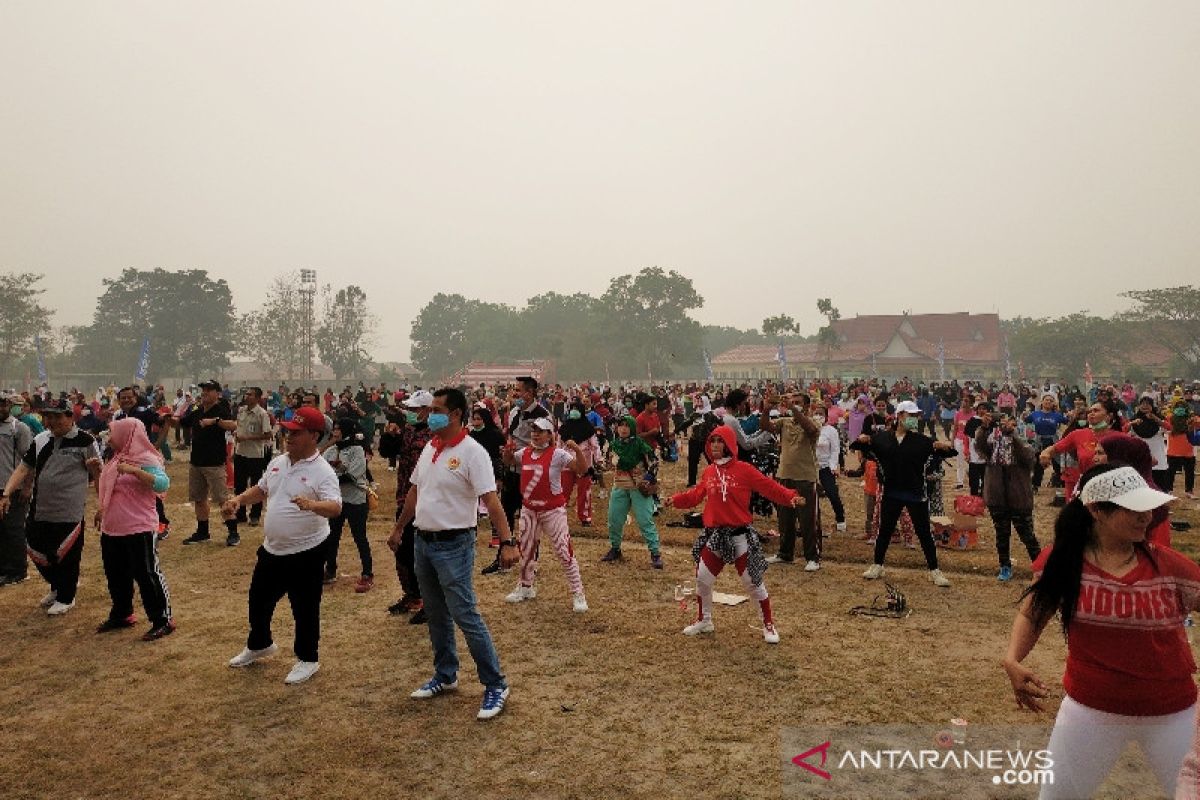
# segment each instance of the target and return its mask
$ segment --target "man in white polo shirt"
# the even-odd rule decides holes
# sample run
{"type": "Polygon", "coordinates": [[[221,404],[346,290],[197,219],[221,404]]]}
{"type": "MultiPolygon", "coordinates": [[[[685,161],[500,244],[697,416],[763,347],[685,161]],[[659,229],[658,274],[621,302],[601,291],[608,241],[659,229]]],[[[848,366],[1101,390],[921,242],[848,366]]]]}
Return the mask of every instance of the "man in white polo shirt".
{"type": "Polygon", "coordinates": [[[503,539],[500,556],[503,567],[513,566],[520,556],[496,491],[493,467],[486,449],[468,435],[463,423],[469,412],[466,397],[458,389],[444,388],[434,393],[427,424],[434,436],[424,448],[413,471],[404,506],[388,544],[394,551],[399,547],[402,531],[409,521],[415,521],[414,565],[423,600],[434,657],[434,676],[410,696],[423,700],[457,688],[458,665],[454,626],[462,630],[485,690],[478,718],[487,720],[501,713],[509,690],[487,626],[478,610],[472,581],[478,501],[485,503],[493,528],[503,539]]]}
{"type": "Polygon", "coordinates": [[[273,459],[257,484],[227,501],[222,511],[231,518],[241,506],[267,501],[263,544],[259,549],[249,591],[250,631],[245,649],[228,663],[232,667],[244,667],[279,651],[271,636],[271,621],[276,604],[287,593],[295,621],[295,654],[298,660],[284,681],[290,685],[306,681],[319,670],[318,649],[326,538],[329,534],[328,519],[340,514],[342,499],[336,474],[318,450],[318,443],[325,433],[325,416],[315,408],[299,407],[290,421],[281,423],[286,437],[286,453],[273,459]]]}

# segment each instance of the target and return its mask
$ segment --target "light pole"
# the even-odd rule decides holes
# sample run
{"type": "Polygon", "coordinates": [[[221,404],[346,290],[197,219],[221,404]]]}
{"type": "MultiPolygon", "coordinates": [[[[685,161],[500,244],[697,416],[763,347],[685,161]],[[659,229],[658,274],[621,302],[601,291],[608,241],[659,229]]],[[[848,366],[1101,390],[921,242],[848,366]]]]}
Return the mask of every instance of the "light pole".
{"type": "Polygon", "coordinates": [[[314,347],[314,311],[313,306],[317,286],[316,269],[300,269],[300,289],[303,311],[302,342],[304,357],[302,368],[302,378],[307,386],[312,383],[313,377],[314,347]]]}

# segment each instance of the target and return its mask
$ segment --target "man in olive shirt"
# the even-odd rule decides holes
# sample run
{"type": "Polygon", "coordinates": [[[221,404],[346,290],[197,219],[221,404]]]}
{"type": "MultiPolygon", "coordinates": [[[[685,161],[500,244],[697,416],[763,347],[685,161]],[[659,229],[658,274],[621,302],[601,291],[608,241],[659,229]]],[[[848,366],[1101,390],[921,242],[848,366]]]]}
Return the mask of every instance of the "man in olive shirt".
{"type": "MultiPolygon", "coordinates": [[[[263,474],[268,462],[268,447],[273,437],[270,417],[263,405],[263,393],[260,387],[250,387],[246,391],[243,403],[238,412],[234,454],[234,493],[241,494],[249,486],[256,485],[263,474]]],[[[262,510],[262,503],[250,505],[248,522],[252,526],[258,525],[262,510]]],[[[247,522],[246,507],[239,506],[236,517],[237,522],[247,522]]]]}
{"type": "Polygon", "coordinates": [[[821,533],[817,524],[818,507],[816,489],[818,477],[816,446],[820,436],[820,428],[809,416],[810,398],[807,394],[785,395],[779,404],[786,413],[773,421],[769,412],[778,404],[773,394],[764,398],[760,418],[761,429],[778,435],[780,440],[780,457],[777,478],[781,484],[796,491],[806,502],[798,508],[786,505],[776,505],[779,518],[780,540],[777,554],[767,560],[772,563],[791,564],[794,560],[797,525],[801,536],[807,572],[820,569],[821,549],[821,533]]]}
{"type": "MultiPolygon", "coordinates": [[[[209,498],[221,507],[228,494],[225,467],[227,457],[226,432],[236,430],[237,424],[228,404],[221,396],[221,384],[213,379],[200,384],[201,398],[181,419],[181,424],[192,429],[189,475],[189,500],[195,504],[197,531],[185,540],[183,545],[209,542],[209,498]]],[[[225,520],[228,533],[226,543],[230,547],[240,544],[236,518],[232,514],[225,520]]]]}

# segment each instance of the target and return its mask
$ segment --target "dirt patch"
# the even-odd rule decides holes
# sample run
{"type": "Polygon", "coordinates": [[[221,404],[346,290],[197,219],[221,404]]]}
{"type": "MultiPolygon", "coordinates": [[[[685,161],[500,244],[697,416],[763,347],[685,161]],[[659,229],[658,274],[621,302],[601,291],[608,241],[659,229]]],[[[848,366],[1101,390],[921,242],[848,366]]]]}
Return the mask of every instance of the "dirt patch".
{"type": "MultiPolygon", "coordinates": [[[[944,723],[957,716],[982,724],[1028,723],[1038,718],[1016,709],[1000,664],[1018,595],[1029,576],[1026,556],[1014,540],[1017,580],[998,584],[990,524],[983,521],[979,550],[942,553],[942,567],[955,585],[946,591],[929,584],[920,552],[895,545],[888,553],[888,578],[907,594],[914,613],[904,621],[853,617],[847,612],[884,591],[860,577],[871,549],[855,535],[864,527],[860,482],[842,478],[850,531],[828,537],[821,572],[774,566],[766,576],[783,642],[773,647],[761,641],[756,604],[715,608],[716,635],[692,640],[679,634],[694,612],[673,601],[674,586],[693,577],[689,552],[695,531],[665,526],[681,514],[665,511],[660,519],[667,569],[652,571],[633,524],[626,525],[625,563],[599,564],[606,546],[606,502],[596,497],[594,527],[572,525],[591,611],[576,615],[558,563],[544,559],[537,600],[512,607],[502,599],[515,583],[514,574],[477,578],[477,592],[514,692],[503,715],[487,724],[474,720],[481,692],[464,646],[460,692],[421,703],[407,696],[432,673],[427,631],[385,611],[400,593],[385,540],[390,527],[393,477],[376,461],[385,503],[370,521],[377,587],[363,596],[352,592],[359,561],[349,535],[343,536],[339,584],[327,589],[322,610],[321,673],[304,687],[286,687],[293,628],[285,601],[275,615],[280,657],[241,671],[225,666],[246,640],[246,591],[262,529],[242,527],[243,546],[180,546],[194,525],[186,500],[186,465],[174,463],[168,504],[175,531],[160,549],[180,630],[160,643],[142,643],[138,629],[99,636],[92,631],[109,610],[97,539],[89,530],[78,607],[62,618],[49,618],[35,606],[46,589],[40,578],[0,590],[0,670],[7,688],[0,702],[0,775],[8,797],[381,797],[778,797],[781,791],[780,738],[784,726],[854,723],[944,723]]],[[[1059,693],[1064,650],[1060,636],[1049,632],[1029,662],[1059,693]]],[[[1036,514],[1040,539],[1049,541],[1054,511],[1044,490],[1036,514]]],[[[681,486],[685,464],[675,464],[663,473],[667,489],[681,486]]],[[[738,578],[730,570],[718,580],[718,591],[741,592],[738,578]]],[[[1176,534],[1180,548],[1196,558],[1196,533],[1176,534]]],[[[485,524],[478,541],[477,567],[490,560],[485,524]]],[[[1178,516],[1200,525],[1190,501],[1178,516]]]]}

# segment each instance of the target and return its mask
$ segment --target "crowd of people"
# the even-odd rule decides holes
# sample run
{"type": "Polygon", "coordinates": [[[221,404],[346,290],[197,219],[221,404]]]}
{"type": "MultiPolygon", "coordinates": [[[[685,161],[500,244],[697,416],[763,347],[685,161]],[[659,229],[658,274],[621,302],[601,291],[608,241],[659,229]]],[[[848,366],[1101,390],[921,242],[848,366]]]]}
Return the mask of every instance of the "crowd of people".
{"type": "MultiPolygon", "coordinates": [[[[1164,786],[1172,789],[1195,725],[1196,691],[1183,621],[1200,606],[1200,568],[1171,548],[1172,531],[1187,526],[1168,512],[1182,473],[1182,497],[1195,497],[1195,447],[1200,444],[1200,384],[1074,387],[1058,384],[775,381],[729,386],[694,383],[661,386],[545,385],[528,376],[509,384],[437,389],[348,386],[341,393],[247,387],[234,392],[213,379],[168,394],[162,386],[99,389],[95,394],[5,393],[0,402],[0,530],[0,584],[21,583],[31,559],[49,587],[42,604],[54,617],[74,608],[89,484],[99,491],[95,518],[112,605],[98,633],[134,626],[133,587],[137,585],[154,641],[177,629],[157,550],[172,531],[162,499],[169,485],[165,462],[188,452],[188,496],[197,526],[183,545],[209,543],[212,505],[226,526],[225,546],[241,544],[239,525],[264,527],[248,597],[250,628],[244,649],[228,663],[241,668],[276,653],[270,617],[285,594],[296,620],[295,665],[285,680],[301,684],[318,671],[321,588],[337,581],[341,531],[349,526],[361,567],[354,591],[369,593],[376,583],[367,517],[381,502],[372,468],[395,472],[394,526],[387,540],[403,595],[387,610],[429,628],[435,671],[411,696],[424,700],[458,688],[455,627],[462,631],[484,688],[480,719],[501,713],[510,690],[474,591],[477,520],[489,516],[495,557],[482,574],[516,572],[508,603],[534,601],[542,538],[563,568],[574,612],[590,611],[570,530],[593,525],[593,503],[607,499],[608,566],[625,560],[624,539],[630,515],[656,571],[666,567],[657,527],[660,509],[704,507],[684,520],[700,529],[693,549],[698,617],[682,630],[689,637],[713,633],[712,592],[717,574],[731,563],[760,608],[764,641],[780,642],[764,579],[768,567],[804,561],[804,571],[820,571],[825,537],[850,531],[841,495],[854,480],[868,493],[862,537],[874,541],[874,557],[863,578],[883,577],[887,550],[897,537],[916,536],[933,585],[948,589],[933,534],[946,521],[942,475],[954,469],[953,490],[986,511],[994,523],[998,581],[1013,579],[1010,539],[1014,528],[1033,571],[1005,662],[1019,704],[1036,707],[1046,685],[1021,664],[1055,614],[1070,638],[1064,701],[1051,745],[1070,760],[1070,785],[1085,793],[1100,783],[1124,740],[1140,740],[1164,786]],[[1096,753],[1084,754],[1074,727],[1099,725],[1097,714],[1136,718],[1143,728],[1122,728],[1096,753]],[[685,461],[687,488],[669,495],[659,490],[662,465],[685,461]],[[1039,498],[1057,517],[1053,542],[1039,542],[1033,527],[1039,498]],[[754,521],[770,515],[777,531],[758,530],[754,521]]],[[[1179,786],[1195,785],[1195,763],[1190,760],[1179,786]]]]}

